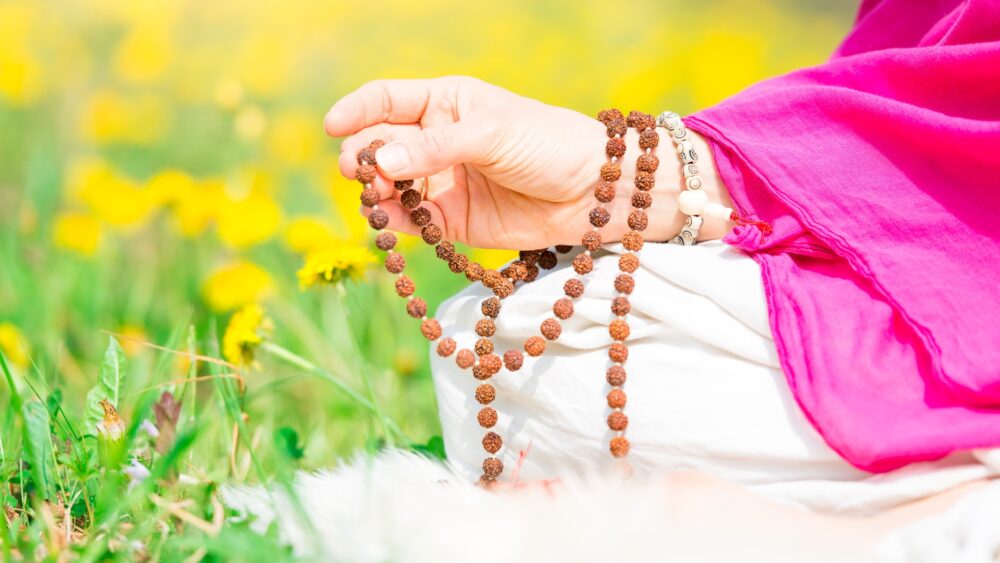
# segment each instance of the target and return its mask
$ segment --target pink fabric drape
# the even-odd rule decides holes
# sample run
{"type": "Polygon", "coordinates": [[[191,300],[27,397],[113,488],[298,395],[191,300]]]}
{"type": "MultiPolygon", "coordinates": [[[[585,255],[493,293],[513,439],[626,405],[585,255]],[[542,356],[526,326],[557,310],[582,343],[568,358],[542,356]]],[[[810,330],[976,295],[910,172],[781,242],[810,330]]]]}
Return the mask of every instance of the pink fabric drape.
{"type": "Polygon", "coordinates": [[[737,227],[724,239],[752,255],[761,264],[775,341],[788,382],[800,406],[830,446],[859,468],[880,473],[914,461],[936,459],[956,450],[1000,445],[1000,0],[875,0],[863,2],[854,29],[827,63],[760,83],[685,120],[691,128],[707,137],[739,213],[769,222],[775,231],[766,237],[755,227],[737,227]]]}

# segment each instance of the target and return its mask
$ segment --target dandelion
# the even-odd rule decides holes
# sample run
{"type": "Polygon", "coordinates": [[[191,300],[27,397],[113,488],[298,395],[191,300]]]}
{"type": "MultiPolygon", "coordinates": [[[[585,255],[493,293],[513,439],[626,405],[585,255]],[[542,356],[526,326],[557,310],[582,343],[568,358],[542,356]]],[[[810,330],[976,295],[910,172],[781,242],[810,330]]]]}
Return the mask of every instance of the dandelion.
{"type": "Polygon", "coordinates": [[[235,365],[253,367],[255,363],[255,354],[258,347],[269,337],[273,330],[273,323],[259,304],[250,304],[243,307],[234,314],[230,320],[223,337],[223,353],[226,359],[235,365]]]}
{"type": "Polygon", "coordinates": [[[126,432],[126,427],[115,406],[105,399],[101,399],[100,404],[104,412],[102,421],[97,424],[96,431],[97,435],[98,457],[105,468],[117,468],[123,463],[126,452],[125,436],[126,432]]]}
{"type": "Polygon", "coordinates": [[[217,226],[220,239],[230,247],[241,249],[267,241],[278,231],[281,221],[281,210],[277,203],[269,196],[255,193],[241,200],[229,200],[224,203],[219,210],[217,226]]]}
{"type": "Polygon", "coordinates": [[[64,212],[57,216],[54,224],[53,235],[53,242],[57,247],[73,251],[89,257],[95,253],[100,243],[102,235],[100,223],[92,215],[76,212],[64,212]]]}
{"type": "Polygon", "coordinates": [[[277,114],[268,130],[266,141],[266,148],[268,152],[276,161],[293,166],[300,166],[308,162],[318,154],[321,148],[320,137],[313,133],[317,123],[321,121],[323,117],[299,110],[292,110],[277,114]]]}
{"type": "Polygon", "coordinates": [[[317,284],[329,284],[336,285],[349,278],[354,279],[359,279],[369,264],[375,262],[376,258],[367,248],[355,244],[346,243],[311,252],[306,258],[304,266],[297,273],[300,285],[304,290],[317,284]]]}
{"type": "Polygon", "coordinates": [[[299,253],[306,253],[329,245],[334,242],[335,238],[331,228],[321,219],[310,217],[298,217],[290,222],[284,233],[284,243],[293,251],[299,253]]]}
{"type": "Polygon", "coordinates": [[[10,322],[2,322],[0,325],[0,349],[9,362],[18,367],[23,368],[27,366],[30,359],[30,347],[28,342],[18,328],[10,322]]]}
{"type": "Polygon", "coordinates": [[[245,261],[238,261],[226,265],[213,272],[206,280],[202,286],[202,295],[209,307],[216,312],[225,312],[234,310],[248,304],[257,302],[271,295],[274,285],[271,276],[264,270],[255,264],[245,261]]]}

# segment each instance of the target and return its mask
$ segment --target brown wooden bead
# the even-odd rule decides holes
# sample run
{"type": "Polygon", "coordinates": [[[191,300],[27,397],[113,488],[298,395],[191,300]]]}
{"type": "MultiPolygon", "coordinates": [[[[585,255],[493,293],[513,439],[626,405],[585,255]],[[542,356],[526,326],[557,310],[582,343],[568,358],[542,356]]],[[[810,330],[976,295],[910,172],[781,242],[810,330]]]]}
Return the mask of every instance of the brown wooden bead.
{"type": "Polygon", "coordinates": [[[488,428],[494,427],[498,420],[498,415],[495,409],[491,407],[483,407],[479,412],[477,416],[477,420],[481,427],[488,428]]]}
{"type": "Polygon", "coordinates": [[[480,384],[475,391],[475,399],[481,404],[489,404],[495,400],[496,394],[495,388],[489,384],[480,384]]]}
{"type": "Polygon", "coordinates": [[[494,349],[494,345],[490,339],[486,338],[479,338],[475,344],[474,349],[477,355],[481,355],[480,356],[493,353],[494,349]]]}
{"type": "Polygon", "coordinates": [[[584,253],[580,253],[572,260],[573,267],[577,274],[582,275],[590,273],[593,269],[593,261],[592,257],[584,253]]]}
{"type": "Polygon", "coordinates": [[[617,316],[626,316],[630,311],[631,307],[628,298],[623,296],[617,296],[612,300],[611,309],[612,313],[617,316]]]}
{"type": "Polygon", "coordinates": [[[406,308],[409,315],[415,318],[421,318],[425,316],[427,312],[427,305],[425,301],[417,296],[408,301],[406,308]]]}
{"type": "Polygon", "coordinates": [[[571,278],[564,283],[564,293],[571,298],[577,298],[583,295],[585,287],[581,279],[571,278]]]}
{"type": "Polygon", "coordinates": [[[377,165],[376,154],[375,156],[376,149],[369,146],[364,148],[359,151],[356,160],[359,165],[366,165],[364,164],[377,165]]]}
{"type": "Polygon", "coordinates": [[[613,365],[606,370],[606,379],[609,385],[616,387],[624,385],[627,377],[624,368],[618,365],[613,365]]]}
{"type": "Polygon", "coordinates": [[[574,307],[572,301],[567,298],[561,298],[556,301],[553,306],[553,312],[556,317],[563,320],[569,319],[574,314],[574,307]]]}
{"type": "Polygon", "coordinates": [[[429,224],[422,228],[421,232],[421,236],[425,243],[431,245],[435,245],[442,239],[443,235],[441,228],[433,224],[429,224]]]}
{"type": "Polygon", "coordinates": [[[600,228],[605,226],[610,220],[610,212],[602,206],[598,206],[591,210],[589,217],[590,223],[594,226],[600,228]]]}
{"type": "Polygon", "coordinates": [[[641,171],[636,173],[634,180],[634,184],[636,188],[642,191],[649,191],[655,186],[655,175],[651,173],[641,171]]]}
{"type": "Polygon", "coordinates": [[[625,154],[626,146],[624,139],[617,137],[613,137],[607,141],[606,148],[606,153],[609,158],[616,157],[620,158],[625,154]]]}
{"type": "Polygon", "coordinates": [[[506,273],[503,275],[513,281],[518,281],[522,280],[527,276],[528,270],[527,264],[523,261],[519,260],[515,260],[505,269],[506,273]]]}
{"type": "Polygon", "coordinates": [[[640,133],[639,144],[640,148],[644,150],[649,149],[653,149],[655,150],[659,142],[659,136],[655,129],[647,130],[640,133]]]}
{"type": "Polygon", "coordinates": [[[455,254],[455,249],[454,244],[448,241],[441,241],[435,248],[436,255],[439,259],[447,261],[451,259],[455,254]]]}
{"type": "Polygon", "coordinates": [[[417,208],[422,201],[422,198],[420,192],[414,189],[408,189],[401,193],[400,199],[401,203],[404,208],[412,210],[417,208]]]}
{"type": "Polygon", "coordinates": [[[496,432],[487,432],[482,439],[482,444],[485,450],[491,454],[495,454],[501,449],[503,442],[502,438],[496,432]]]}
{"type": "Polygon", "coordinates": [[[608,353],[609,357],[613,362],[622,363],[626,362],[628,357],[628,350],[626,346],[619,342],[614,342],[609,346],[608,353]]]}
{"type": "Polygon", "coordinates": [[[606,124],[611,121],[617,119],[624,119],[624,117],[620,110],[613,108],[602,110],[597,114],[597,119],[603,123],[606,124]]]}
{"type": "Polygon", "coordinates": [[[413,186],[415,180],[410,179],[406,180],[398,180],[394,181],[394,185],[395,189],[400,191],[404,191],[408,189],[413,186]]]}
{"type": "Polygon", "coordinates": [[[395,282],[396,293],[401,297],[408,297],[415,292],[415,285],[413,281],[405,275],[401,275],[395,282]]]}
{"type": "Polygon", "coordinates": [[[428,318],[423,320],[421,324],[421,332],[427,339],[433,341],[441,337],[442,333],[442,329],[438,321],[432,318],[428,318]]]}
{"type": "Polygon", "coordinates": [[[479,359],[479,364],[491,375],[498,373],[503,366],[502,359],[496,355],[491,353],[482,355],[479,359]]]}
{"type": "Polygon", "coordinates": [[[475,356],[471,350],[467,349],[463,349],[458,352],[456,359],[456,364],[462,369],[467,369],[473,366],[475,362],[475,356]]]}
{"type": "Polygon", "coordinates": [[[615,162],[608,162],[601,166],[600,176],[603,180],[611,182],[618,180],[621,176],[621,167],[619,163],[615,162]]]}
{"type": "Polygon", "coordinates": [[[639,156],[637,160],[636,166],[639,171],[651,173],[655,172],[658,168],[659,164],[659,159],[655,153],[647,153],[639,156]]]}
{"type": "Polygon", "coordinates": [[[630,275],[624,274],[620,274],[615,278],[614,285],[615,289],[621,293],[626,294],[630,294],[634,288],[634,279],[630,275]]]}
{"type": "Polygon", "coordinates": [[[643,210],[635,209],[630,212],[627,222],[630,228],[636,231],[644,231],[648,226],[648,216],[643,210]]]}
{"type": "Polygon", "coordinates": [[[474,377],[478,380],[486,380],[490,378],[493,374],[485,367],[481,365],[474,365],[472,369],[472,373],[474,377]]]}
{"type": "Polygon", "coordinates": [[[385,267],[388,272],[398,274],[404,271],[406,263],[404,257],[398,253],[394,252],[388,254],[385,258],[385,267]]]}
{"type": "Polygon", "coordinates": [[[600,180],[595,188],[594,196],[597,200],[603,203],[608,203],[614,200],[616,192],[616,189],[614,183],[600,180]]]}
{"type": "Polygon", "coordinates": [[[501,302],[499,298],[495,297],[491,297],[482,301],[481,306],[481,311],[483,315],[495,319],[498,315],[501,309],[501,302]]]}
{"type": "Polygon", "coordinates": [[[535,357],[541,356],[544,352],[546,345],[545,340],[538,336],[532,336],[525,341],[524,348],[525,352],[530,356],[535,357]]]}
{"type": "Polygon", "coordinates": [[[382,209],[374,209],[368,217],[368,222],[371,228],[378,230],[384,229],[389,224],[389,215],[382,209]]]}
{"type": "Polygon", "coordinates": [[[440,340],[437,346],[437,351],[438,355],[442,357],[446,357],[450,356],[455,352],[457,345],[454,339],[448,337],[440,340]]]}
{"type": "Polygon", "coordinates": [[[652,115],[643,112],[632,110],[628,115],[626,119],[627,126],[637,129],[639,131],[643,131],[655,127],[656,123],[652,115]]]}
{"type": "Polygon", "coordinates": [[[544,269],[549,270],[555,267],[558,263],[558,259],[555,253],[550,250],[544,250],[540,255],[538,259],[538,266],[544,269]]]}
{"type": "Polygon", "coordinates": [[[466,278],[471,282],[477,282],[483,279],[483,275],[485,274],[485,269],[479,264],[475,262],[471,262],[467,267],[465,271],[466,278]]]}
{"type": "Polygon", "coordinates": [[[607,417],[607,423],[610,429],[614,431],[621,431],[625,430],[628,424],[628,419],[626,415],[619,411],[614,411],[607,417]]]}
{"type": "Polygon", "coordinates": [[[623,437],[614,437],[610,442],[610,450],[613,456],[617,458],[625,457],[629,453],[630,447],[629,441],[623,437]]]}
{"type": "Polygon", "coordinates": [[[522,367],[524,359],[522,353],[518,350],[512,349],[505,352],[503,356],[503,361],[506,369],[513,372],[518,370],[522,367]]]}
{"type": "Polygon", "coordinates": [[[627,253],[620,256],[618,264],[620,270],[627,273],[632,273],[636,271],[640,264],[638,256],[632,253],[627,253]]]}
{"type": "Polygon", "coordinates": [[[356,177],[359,182],[366,184],[372,182],[376,175],[376,167],[371,164],[363,164],[358,167],[356,177]]]}
{"type": "Polygon", "coordinates": [[[410,212],[410,218],[413,223],[421,227],[428,225],[432,218],[430,211],[423,207],[417,207],[410,212]]]}
{"type": "Polygon", "coordinates": [[[360,200],[363,206],[368,207],[372,207],[379,203],[380,199],[378,192],[372,188],[365,188],[360,195],[360,200]]]}
{"type": "Polygon", "coordinates": [[[557,320],[552,318],[550,318],[543,321],[540,326],[540,331],[545,338],[549,340],[555,340],[561,335],[561,326],[557,320]]]}
{"type": "Polygon", "coordinates": [[[625,408],[626,402],[626,395],[621,389],[612,389],[607,396],[607,403],[610,408],[617,409],[625,408]]]}
{"type": "Polygon", "coordinates": [[[626,321],[619,319],[614,319],[609,325],[609,333],[612,339],[618,341],[623,341],[627,339],[630,334],[630,328],[626,321]]]}
{"type": "Polygon", "coordinates": [[[609,137],[613,137],[616,135],[624,136],[627,131],[627,125],[624,119],[616,118],[609,121],[607,124],[606,132],[609,137]]]}
{"type": "Polygon", "coordinates": [[[526,274],[524,280],[526,282],[530,282],[535,280],[539,274],[540,270],[538,266],[534,264],[529,264],[526,270],[526,274]]]}
{"type": "Polygon", "coordinates": [[[491,457],[484,460],[482,467],[483,468],[484,476],[490,479],[495,479],[503,472],[503,463],[497,458],[491,457]]]}
{"type": "Polygon", "coordinates": [[[632,206],[638,209],[646,209],[650,207],[652,203],[652,198],[651,194],[647,192],[643,192],[639,191],[634,193],[631,200],[632,206]]]}
{"type": "Polygon", "coordinates": [[[486,287],[491,289],[503,281],[503,277],[498,271],[491,269],[485,271],[482,279],[483,283],[486,287]]]}
{"type": "Polygon", "coordinates": [[[588,250],[595,251],[599,249],[603,243],[602,238],[599,232],[595,230],[588,230],[583,236],[581,241],[583,246],[588,250]]]}
{"type": "Polygon", "coordinates": [[[510,280],[504,279],[494,287],[493,291],[495,295],[502,299],[508,297],[513,293],[514,289],[514,284],[510,280]]]}
{"type": "Polygon", "coordinates": [[[494,335],[496,331],[496,326],[494,321],[489,318],[481,319],[475,324],[475,330],[478,335],[484,337],[489,337],[494,335]]]}
{"type": "Polygon", "coordinates": [[[468,265],[469,261],[468,257],[463,254],[456,253],[448,262],[449,268],[453,273],[463,273],[468,265]]]}
{"type": "Polygon", "coordinates": [[[376,237],[375,242],[378,249],[385,251],[393,250],[397,243],[397,238],[395,234],[391,232],[381,232],[376,237]]]}
{"type": "Polygon", "coordinates": [[[541,250],[520,250],[519,253],[519,259],[526,263],[527,265],[536,264],[538,259],[543,251],[541,250]]]}
{"type": "Polygon", "coordinates": [[[634,230],[626,233],[622,238],[622,244],[626,249],[634,252],[640,250],[643,245],[643,239],[640,233],[634,230]]]}

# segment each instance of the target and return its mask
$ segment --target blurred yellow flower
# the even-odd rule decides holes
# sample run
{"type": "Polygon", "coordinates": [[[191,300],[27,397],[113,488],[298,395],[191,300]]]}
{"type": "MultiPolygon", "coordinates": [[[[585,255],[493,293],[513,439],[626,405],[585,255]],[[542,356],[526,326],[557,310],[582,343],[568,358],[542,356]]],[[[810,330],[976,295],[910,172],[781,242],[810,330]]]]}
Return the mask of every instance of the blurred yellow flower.
{"type": "Polygon", "coordinates": [[[239,249],[244,248],[264,242],[273,237],[279,229],[282,217],[280,207],[272,198],[264,194],[254,193],[242,199],[236,200],[227,198],[222,204],[218,211],[217,226],[219,237],[226,245],[239,249]]]}
{"type": "Polygon", "coordinates": [[[164,135],[171,118],[171,107],[163,98],[150,94],[126,96],[105,88],[95,93],[85,102],[79,123],[80,131],[84,138],[99,143],[111,143],[118,142],[145,145],[158,141],[164,135]]]}
{"type": "Polygon", "coordinates": [[[249,35],[238,56],[236,63],[237,78],[243,83],[248,90],[259,95],[271,97],[278,94],[289,84],[289,76],[295,56],[289,44],[292,39],[285,34],[273,33],[258,33],[249,35]]]}
{"type": "Polygon", "coordinates": [[[296,273],[301,287],[305,289],[318,284],[338,284],[348,278],[357,279],[361,277],[369,265],[376,261],[376,257],[366,247],[346,242],[310,252],[306,257],[304,266],[296,273]]]}
{"type": "Polygon", "coordinates": [[[0,349],[8,361],[13,365],[20,368],[27,367],[30,360],[30,345],[18,328],[10,322],[2,322],[0,325],[0,349]]]}
{"type": "Polygon", "coordinates": [[[511,250],[489,249],[473,248],[470,254],[470,259],[481,264],[484,268],[491,269],[498,269],[508,262],[518,257],[518,252],[511,250]]]}
{"type": "Polygon", "coordinates": [[[246,261],[238,261],[224,266],[214,271],[205,281],[202,286],[202,295],[209,307],[216,312],[224,312],[236,309],[250,303],[261,301],[273,293],[274,284],[269,274],[257,265],[246,261]]]}
{"type": "Polygon", "coordinates": [[[293,219],[285,229],[284,238],[285,244],[293,251],[299,253],[307,253],[318,248],[330,245],[335,239],[334,233],[328,224],[321,218],[304,216],[293,219]]]}
{"type": "Polygon", "coordinates": [[[240,367],[254,366],[256,349],[273,333],[273,323],[259,304],[248,304],[235,313],[230,320],[223,337],[223,355],[230,362],[240,367]]]}
{"type": "Polygon", "coordinates": [[[317,155],[323,138],[321,125],[323,117],[301,110],[293,110],[277,114],[273,119],[267,135],[266,146],[271,157],[282,163],[295,166],[304,164],[317,155]]]}
{"type": "Polygon", "coordinates": [[[83,255],[89,256],[94,254],[98,247],[102,236],[101,227],[99,221],[91,215],[75,212],[63,212],[56,217],[53,232],[53,242],[57,247],[77,252],[83,255]]]}
{"type": "Polygon", "coordinates": [[[38,16],[35,7],[25,3],[0,3],[0,99],[5,99],[16,104],[28,104],[38,99],[43,90],[43,72],[41,64],[28,43],[38,16]]]}
{"type": "Polygon", "coordinates": [[[192,185],[190,189],[179,189],[176,193],[176,199],[171,207],[171,211],[177,228],[182,235],[188,237],[194,237],[200,235],[216,217],[220,208],[225,200],[225,182],[219,179],[212,179],[198,182],[192,185]]]}
{"type": "Polygon", "coordinates": [[[158,20],[144,22],[130,30],[124,37],[118,46],[114,60],[114,69],[118,76],[128,82],[151,82],[161,77],[169,66],[173,55],[173,45],[170,30],[158,20]]]}
{"type": "Polygon", "coordinates": [[[359,196],[361,190],[356,181],[345,179],[335,165],[328,165],[326,173],[330,187],[329,192],[339,219],[340,233],[342,237],[360,241],[366,239],[371,231],[367,221],[361,214],[359,196]]]}
{"type": "Polygon", "coordinates": [[[189,195],[195,188],[195,181],[186,173],[180,170],[172,169],[166,169],[151,177],[145,184],[146,200],[154,207],[167,206],[173,205],[189,195]]]}
{"type": "Polygon", "coordinates": [[[83,186],[78,195],[102,221],[111,226],[124,230],[130,230],[140,226],[146,222],[155,208],[155,202],[150,200],[147,193],[134,181],[117,173],[113,173],[104,177],[102,182],[89,182],[83,186]]]}
{"type": "Polygon", "coordinates": [[[121,347],[128,357],[133,357],[137,355],[146,348],[143,343],[148,341],[148,336],[143,328],[135,325],[124,325],[119,328],[118,332],[123,338],[119,339],[121,347]]]}
{"type": "Polygon", "coordinates": [[[242,108],[237,114],[234,121],[234,130],[237,136],[246,141],[255,141],[261,138],[267,126],[267,119],[263,111],[254,105],[242,108]]]}

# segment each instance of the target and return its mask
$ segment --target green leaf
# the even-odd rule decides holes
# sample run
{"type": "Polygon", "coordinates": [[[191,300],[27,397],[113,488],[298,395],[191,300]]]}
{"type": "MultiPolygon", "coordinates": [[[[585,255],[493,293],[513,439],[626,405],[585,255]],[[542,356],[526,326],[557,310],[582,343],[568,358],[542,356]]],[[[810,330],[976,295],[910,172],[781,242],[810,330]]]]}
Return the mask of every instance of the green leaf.
{"type": "Polygon", "coordinates": [[[432,436],[426,444],[414,444],[410,447],[414,451],[435,458],[442,460],[447,459],[443,440],[441,436],[432,436]]]}
{"type": "Polygon", "coordinates": [[[46,406],[38,401],[31,401],[22,406],[22,417],[24,422],[23,433],[23,440],[26,457],[30,464],[31,476],[39,495],[46,499],[52,498],[53,488],[53,470],[52,465],[53,461],[49,412],[46,406]]]}
{"type": "Polygon", "coordinates": [[[12,406],[19,410],[22,404],[22,400],[12,376],[4,355],[0,350],[0,368],[3,372],[11,394],[12,406]]]}
{"type": "Polygon", "coordinates": [[[304,454],[304,449],[299,446],[299,437],[297,433],[294,429],[287,427],[281,427],[276,433],[275,438],[278,449],[281,453],[290,459],[295,460],[300,460],[304,454]]]}
{"type": "Polygon", "coordinates": [[[86,408],[84,420],[84,434],[95,435],[97,426],[102,420],[104,412],[100,404],[101,400],[107,400],[114,406],[120,409],[120,398],[126,374],[126,361],[124,352],[115,338],[110,336],[108,345],[102,364],[98,382],[88,393],[86,401],[86,408]]]}

